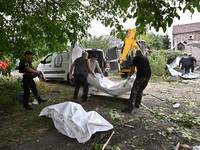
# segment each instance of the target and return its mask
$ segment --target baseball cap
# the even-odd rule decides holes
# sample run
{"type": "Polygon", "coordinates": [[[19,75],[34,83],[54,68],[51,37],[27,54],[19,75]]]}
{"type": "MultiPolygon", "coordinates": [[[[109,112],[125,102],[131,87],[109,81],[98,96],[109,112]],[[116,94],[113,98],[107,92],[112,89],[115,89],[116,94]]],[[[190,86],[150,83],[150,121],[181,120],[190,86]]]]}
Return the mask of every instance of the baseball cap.
{"type": "Polygon", "coordinates": [[[25,54],[26,55],[30,54],[33,55],[34,55],[34,53],[30,51],[26,51],[25,54]]]}

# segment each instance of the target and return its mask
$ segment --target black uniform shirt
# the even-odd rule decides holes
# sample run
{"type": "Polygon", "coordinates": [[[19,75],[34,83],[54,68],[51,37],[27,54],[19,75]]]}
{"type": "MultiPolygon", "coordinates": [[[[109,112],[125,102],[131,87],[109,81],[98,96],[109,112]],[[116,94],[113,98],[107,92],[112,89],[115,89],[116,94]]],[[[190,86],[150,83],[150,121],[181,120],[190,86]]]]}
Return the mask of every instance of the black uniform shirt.
{"type": "Polygon", "coordinates": [[[137,77],[149,77],[150,79],[151,75],[151,71],[149,61],[150,60],[146,59],[148,58],[142,55],[138,55],[140,56],[135,56],[133,60],[133,66],[136,66],[137,68],[137,77]]]}
{"type": "Polygon", "coordinates": [[[28,72],[25,68],[25,67],[29,67],[29,68],[33,69],[32,63],[31,62],[26,60],[25,58],[24,60],[23,60],[20,62],[21,72],[27,73],[28,72]]]}

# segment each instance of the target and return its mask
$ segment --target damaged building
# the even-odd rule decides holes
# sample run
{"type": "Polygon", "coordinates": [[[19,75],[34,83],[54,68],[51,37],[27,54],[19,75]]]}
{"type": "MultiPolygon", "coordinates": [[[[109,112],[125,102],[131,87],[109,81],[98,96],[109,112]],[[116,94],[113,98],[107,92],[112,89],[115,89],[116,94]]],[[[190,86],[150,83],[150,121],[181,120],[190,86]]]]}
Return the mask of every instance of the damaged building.
{"type": "Polygon", "coordinates": [[[185,51],[188,53],[193,53],[191,54],[199,60],[200,60],[200,22],[196,23],[186,24],[181,25],[177,25],[173,26],[173,48],[174,50],[185,51]]]}

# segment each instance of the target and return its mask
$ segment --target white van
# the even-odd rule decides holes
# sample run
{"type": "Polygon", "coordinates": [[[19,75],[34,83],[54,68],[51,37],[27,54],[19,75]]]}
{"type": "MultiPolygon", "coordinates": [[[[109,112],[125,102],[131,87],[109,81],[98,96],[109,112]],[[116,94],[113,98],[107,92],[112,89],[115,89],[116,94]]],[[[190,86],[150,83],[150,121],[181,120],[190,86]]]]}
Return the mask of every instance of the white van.
{"type": "Polygon", "coordinates": [[[57,53],[47,55],[44,59],[38,66],[37,70],[41,72],[39,77],[40,81],[44,81],[48,79],[56,79],[68,81],[71,85],[74,85],[74,81],[72,78],[70,81],[69,76],[70,68],[73,62],[73,61],[82,56],[82,52],[85,51],[87,51],[89,55],[88,58],[91,58],[93,54],[97,54],[98,56],[98,60],[101,68],[105,76],[107,75],[107,72],[105,70],[106,66],[104,54],[103,50],[97,49],[85,49],[85,50],[80,47],[76,46],[70,51],[69,52],[65,51],[61,54],[57,54],[57,53]]]}

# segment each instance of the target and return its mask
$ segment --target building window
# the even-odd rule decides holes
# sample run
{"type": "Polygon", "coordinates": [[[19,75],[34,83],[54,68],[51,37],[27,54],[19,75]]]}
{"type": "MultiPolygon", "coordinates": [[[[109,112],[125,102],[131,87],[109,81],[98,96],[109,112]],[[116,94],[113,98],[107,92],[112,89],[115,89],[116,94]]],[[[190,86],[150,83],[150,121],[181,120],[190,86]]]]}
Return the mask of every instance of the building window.
{"type": "Polygon", "coordinates": [[[194,39],[194,35],[189,35],[189,40],[193,40],[194,39]]]}

